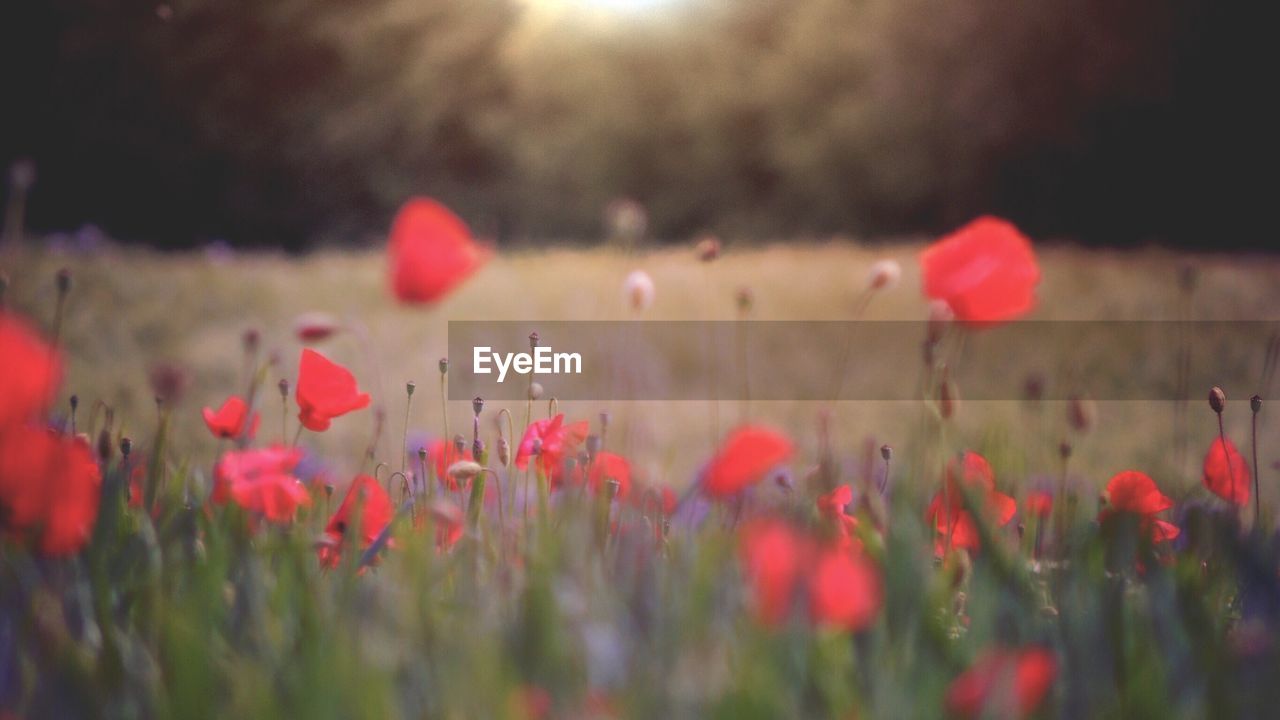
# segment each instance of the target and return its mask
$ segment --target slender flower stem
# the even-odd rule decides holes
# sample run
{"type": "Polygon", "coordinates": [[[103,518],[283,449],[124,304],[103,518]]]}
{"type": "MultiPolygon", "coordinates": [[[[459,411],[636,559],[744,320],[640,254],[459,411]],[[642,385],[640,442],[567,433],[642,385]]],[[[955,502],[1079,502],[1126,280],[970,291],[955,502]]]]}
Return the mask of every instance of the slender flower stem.
{"type": "Polygon", "coordinates": [[[1254,524],[1257,528],[1261,521],[1260,498],[1260,482],[1258,460],[1258,447],[1257,434],[1258,416],[1261,410],[1262,400],[1260,396],[1256,395],[1251,400],[1252,415],[1251,424],[1251,446],[1254,481],[1255,509],[1255,517],[1254,524]]]}
{"type": "Polygon", "coordinates": [[[406,386],[407,394],[405,416],[402,432],[402,443],[399,452],[401,459],[401,472],[405,472],[408,454],[407,445],[407,432],[410,419],[411,408],[414,386],[413,382],[409,382],[406,386]]]}

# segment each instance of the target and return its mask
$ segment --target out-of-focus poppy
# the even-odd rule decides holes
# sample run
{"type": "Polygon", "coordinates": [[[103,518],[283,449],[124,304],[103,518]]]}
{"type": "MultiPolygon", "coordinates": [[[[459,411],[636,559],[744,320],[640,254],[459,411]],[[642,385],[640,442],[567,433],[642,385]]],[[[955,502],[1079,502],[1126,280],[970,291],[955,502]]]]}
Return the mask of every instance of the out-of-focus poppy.
{"type": "Polygon", "coordinates": [[[203,418],[210,432],[216,437],[224,439],[232,439],[237,438],[244,434],[251,438],[256,434],[260,419],[260,413],[253,413],[251,419],[248,405],[239,396],[229,396],[219,409],[215,411],[209,407],[204,407],[202,411],[203,418]],[[246,420],[249,424],[246,432],[246,420]]]}
{"type": "Polygon", "coordinates": [[[388,249],[391,284],[394,295],[404,304],[435,303],[478,270],[492,256],[489,249],[476,243],[465,223],[447,208],[435,200],[420,197],[410,199],[401,207],[391,227],[388,249]]]}
{"type": "Polygon", "coordinates": [[[553,417],[536,421],[530,424],[519,445],[515,462],[517,468],[523,470],[528,467],[535,445],[539,447],[537,459],[538,467],[548,476],[553,486],[559,483],[563,475],[564,460],[580,445],[584,442],[589,431],[589,424],[585,421],[581,421],[565,424],[563,413],[553,417]]]}
{"type": "Polygon", "coordinates": [[[761,621],[770,625],[778,625],[785,621],[791,610],[797,583],[809,549],[809,541],[787,523],[773,519],[756,519],[742,528],[739,540],[739,554],[755,604],[755,609],[761,621]]]}
{"type": "Polygon", "coordinates": [[[855,541],[853,534],[858,525],[857,518],[847,513],[847,506],[853,501],[853,491],[849,485],[842,485],[837,487],[830,492],[819,496],[816,502],[819,511],[822,516],[835,526],[841,547],[850,550],[861,550],[861,543],[855,541]]]}
{"type": "Polygon", "coordinates": [[[304,427],[315,432],[320,432],[328,429],[332,419],[353,411],[367,407],[370,403],[370,396],[366,393],[359,392],[355,378],[349,370],[333,362],[314,350],[307,348],[302,350],[296,393],[296,399],[300,409],[299,418],[304,427]]]}
{"type": "Polygon", "coordinates": [[[458,450],[453,443],[443,440],[433,440],[428,447],[428,457],[434,468],[436,478],[450,490],[455,492],[466,487],[460,486],[456,477],[448,473],[448,469],[456,463],[462,461],[473,462],[474,460],[470,449],[458,450]]]}
{"type": "Polygon", "coordinates": [[[761,479],[765,473],[786,461],[794,450],[790,440],[780,432],[766,427],[749,425],[737,429],[730,434],[706,468],[703,488],[709,495],[720,497],[732,495],[761,479]]]}
{"type": "Polygon", "coordinates": [[[431,515],[435,526],[437,550],[443,552],[452,548],[461,538],[464,532],[464,526],[465,518],[462,510],[457,504],[445,499],[437,499],[430,506],[431,515]]]}
{"type": "Polygon", "coordinates": [[[1053,502],[1053,496],[1051,492],[1044,490],[1036,490],[1028,493],[1025,502],[1029,514],[1041,519],[1049,517],[1052,512],[1053,502]]]}
{"type": "Polygon", "coordinates": [[[1230,440],[1219,437],[1214,440],[1204,459],[1203,468],[1203,483],[1205,487],[1220,497],[1238,506],[1248,505],[1251,494],[1251,475],[1248,463],[1230,440]]]}
{"type": "Polygon", "coordinates": [[[231,501],[274,522],[287,522],[292,520],[298,507],[309,504],[311,499],[304,485],[292,474],[302,455],[302,450],[276,446],[268,448],[225,452],[215,467],[213,501],[221,505],[231,501]]]}
{"type": "Polygon", "coordinates": [[[947,464],[944,480],[944,488],[935,495],[926,511],[926,519],[938,533],[936,549],[943,552],[948,546],[972,550],[980,549],[980,539],[975,521],[965,506],[964,491],[975,493],[978,503],[990,521],[997,527],[1005,526],[1017,512],[1016,501],[1011,497],[995,490],[993,471],[984,457],[967,450],[959,460],[954,459],[947,464]]]}
{"type": "Polygon", "coordinates": [[[44,554],[54,556],[71,554],[83,547],[90,537],[99,507],[101,479],[98,466],[87,443],[78,439],[68,439],[47,430],[27,425],[16,425],[0,431],[0,528],[5,533],[22,539],[44,554]]]}
{"type": "Polygon", "coordinates": [[[591,463],[587,479],[592,491],[598,493],[603,491],[604,485],[608,480],[614,480],[618,482],[617,499],[622,500],[630,496],[632,484],[630,463],[625,457],[612,453],[603,451],[598,453],[591,463]]]}
{"type": "Polygon", "coordinates": [[[810,616],[816,624],[857,632],[871,625],[878,614],[883,601],[883,589],[879,571],[872,561],[860,552],[851,552],[838,546],[833,546],[821,551],[808,575],[810,616]]]}
{"type": "Polygon", "coordinates": [[[294,319],[293,329],[296,337],[304,344],[317,343],[327,339],[341,329],[342,325],[336,318],[327,313],[314,311],[301,314],[294,319]]]}
{"type": "Polygon", "coordinates": [[[327,567],[334,567],[339,563],[342,544],[355,519],[355,514],[359,508],[359,530],[361,538],[359,547],[368,549],[391,522],[394,515],[394,506],[386,490],[371,476],[359,474],[351,484],[342,502],[327,524],[324,531],[326,542],[318,551],[321,564],[327,567]]]}
{"type": "Polygon", "coordinates": [[[982,653],[968,669],[952,681],[948,688],[945,699],[947,710],[957,716],[967,718],[984,717],[1007,718],[1023,718],[1035,711],[1051,689],[1057,674],[1057,660],[1050,650],[1038,646],[1019,649],[994,648],[982,653]]]}
{"type": "Polygon", "coordinates": [[[4,358],[4,371],[0,373],[0,429],[37,418],[46,411],[54,396],[62,373],[62,358],[54,348],[47,344],[18,315],[0,310],[0,358],[4,358]]]}
{"type": "Polygon", "coordinates": [[[1152,478],[1142,472],[1129,470],[1117,474],[1110,479],[1106,488],[1108,506],[1101,511],[1098,520],[1103,521],[1117,513],[1127,513],[1139,516],[1142,527],[1150,534],[1152,542],[1165,542],[1176,538],[1180,533],[1180,529],[1174,524],[1158,519],[1155,515],[1173,507],[1173,501],[1161,492],[1152,478]]]}
{"type": "Polygon", "coordinates": [[[929,246],[920,254],[925,296],[945,301],[953,311],[957,320],[970,325],[984,325],[1016,319],[1030,311],[1036,303],[1035,290],[1041,275],[1031,243],[1013,224],[999,218],[984,215],[929,246]]]}

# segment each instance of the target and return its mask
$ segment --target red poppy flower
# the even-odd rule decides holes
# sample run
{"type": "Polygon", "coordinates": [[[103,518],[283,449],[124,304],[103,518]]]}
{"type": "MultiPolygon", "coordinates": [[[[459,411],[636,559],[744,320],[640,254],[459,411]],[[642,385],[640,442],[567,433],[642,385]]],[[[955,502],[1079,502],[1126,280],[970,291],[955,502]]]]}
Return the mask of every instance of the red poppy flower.
{"type": "Polygon", "coordinates": [[[0,358],[4,358],[4,371],[0,373],[0,428],[34,419],[43,414],[53,399],[61,376],[62,362],[60,354],[52,347],[48,345],[19,317],[11,313],[0,311],[0,358]]]}
{"type": "Polygon", "coordinates": [[[861,631],[873,623],[883,602],[883,588],[878,568],[861,552],[850,552],[838,547],[830,547],[820,553],[809,575],[809,593],[810,615],[813,621],[822,625],[852,631],[861,631]]]}
{"type": "Polygon", "coordinates": [[[361,535],[360,548],[370,547],[394,517],[394,506],[386,490],[371,476],[359,475],[351,484],[341,504],[325,527],[326,545],[321,546],[319,553],[321,564],[327,567],[334,567],[340,562],[340,550],[346,533],[353,523],[353,517],[359,505],[360,511],[359,531],[361,535]]]}
{"type": "Polygon", "coordinates": [[[66,555],[78,551],[89,540],[97,515],[100,496],[101,476],[88,444],[78,439],[68,439],[46,430],[18,424],[0,432],[0,527],[5,533],[28,541],[44,555],[66,555]]]}
{"type": "Polygon", "coordinates": [[[564,458],[569,456],[586,438],[589,431],[589,424],[584,420],[565,425],[563,413],[550,418],[536,421],[529,425],[520,443],[515,462],[518,469],[527,469],[535,443],[540,443],[538,466],[549,478],[553,487],[561,481],[563,474],[564,458]]]}
{"type": "Polygon", "coordinates": [[[944,489],[935,495],[926,511],[926,520],[933,525],[938,534],[935,550],[943,553],[947,546],[976,550],[980,548],[980,537],[974,519],[965,507],[964,488],[976,493],[980,505],[997,528],[1008,523],[1016,513],[1016,501],[1011,497],[995,490],[994,475],[988,462],[979,454],[966,451],[958,461],[954,459],[947,464],[944,480],[944,489]]]}
{"type": "Polygon", "coordinates": [[[1106,490],[1108,505],[1099,515],[1100,522],[1116,513],[1131,513],[1140,517],[1142,527],[1150,533],[1152,542],[1158,543],[1174,539],[1180,534],[1180,530],[1176,525],[1157,519],[1155,515],[1173,507],[1173,501],[1161,492],[1152,478],[1142,472],[1129,470],[1119,473],[1109,480],[1106,490]]]}
{"type": "Polygon", "coordinates": [[[662,510],[664,516],[669,516],[673,514],[677,508],[679,499],[674,489],[669,486],[663,485],[660,490],[662,510]]]}
{"type": "Polygon", "coordinates": [[[744,526],[740,535],[739,554],[755,603],[755,608],[762,623],[777,625],[785,621],[790,612],[796,585],[809,550],[808,541],[788,524],[779,520],[757,519],[744,526]]]}
{"type": "Polygon", "coordinates": [[[295,318],[293,329],[296,337],[304,344],[311,344],[320,342],[327,339],[342,328],[341,323],[335,318],[327,313],[314,311],[301,314],[295,318]]]}
{"type": "Polygon", "coordinates": [[[980,655],[970,668],[953,680],[948,688],[945,700],[948,712],[966,718],[983,717],[1020,718],[1028,716],[1038,708],[1050,690],[1057,675],[1057,661],[1051,650],[1035,647],[1020,649],[992,649],[980,655]]]}
{"type": "Polygon", "coordinates": [[[1251,477],[1249,466],[1230,439],[1224,441],[1221,437],[1214,440],[1204,459],[1203,468],[1203,484],[1216,495],[1238,506],[1247,505],[1250,499],[1251,477]]]}
{"type": "Polygon", "coordinates": [[[403,303],[429,303],[437,301],[479,269],[490,257],[492,251],[475,243],[465,223],[439,202],[426,198],[413,198],[402,206],[392,224],[388,248],[392,289],[396,297],[403,303]]]}
{"type": "Polygon", "coordinates": [[[307,348],[302,350],[296,393],[296,399],[300,409],[299,420],[309,430],[320,432],[328,429],[332,419],[352,411],[364,408],[370,404],[370,395],[359,392],[355,378],[347,369],[333,362],[314,350],[307,348]]]}
{"type": "Polygon", "coordinates": [[[299,505],[309,505],[311,498],[304,485],[292,473],[302,456],[302,450],[276,446],[270,448],[225,452],[215,467],[213,501],[219,505],[231,501],[274,522],[286,522],[292,520],[299,505]]]}
{"type": "Polygon", "coordinates": [[[1025,501],[1028,512],[1032,515],[1042,519],[1050,516],[1052,512],[1053,502],[1053,496],[1051,492],[1040,490],[1029,492],[1025,501]]]}
{"type": "Polygon", "coordinates": [[[233,439],[245,434],[250,438],[256,436],[261,414],[254,412],[250,421],[249,409],[244,400],[237,396],[230,396],[216,412],[211,407],[204,407],[202,411],[204,420],[211,433],[216,437],[224,439],[233,439]],[[245,428],[246,420],[249,420],[249,428],[245,428]]]}
{"type": "Polygon", "coordinates": [[[744,426],[732,432],[707,466],[703,487],[709,495],[721,497],[732,495],[759,480],[764,474],[787,460],[793,452],[793,445],[787,437],[778,431],[760,426],[744,426]]]}
{"type": "Polygon", "coordinates": [[[853,498],[852,488],[848,485],[841,485],[830,492],[819,496],[816,501],[820,514],[829,521],[834,523],[841,541],[840,546],[848,550],[861,550],[861,542],[854,542],[853,534],[858,525],[857,517],[847,514],[846,509],[853,498]]]}
{"type": "Polygon", "coordinates": [[[512,711],[512,716],[524,720],[542,720],[550,716],[553,700],[549,692],[540,686],[529,684],[524,684],[514,690],[509,703],[512,711]]]}
{"type": "Polygon", "coordinates": [[[926,297],[946,301],[960,322],[979,325],[1013,320],[1029,312],[1036,305],[1035,288],[1042,276],[1030,241],[1013,224],[999,218],[984,215],[924,249],[920,256],[926,297]]]}
{"type": "MultiPolygon", "coordinates": [[[[458,461],[475,461],[469,448],[458,451],[454,443],[441,440],[434,440],[428,446],[428,457],[433,465],[436,478],[450,490],[456,492],[461,488],[456,478],[448,475],[448,468],[458,461]]],[[[465,485],[469,486],[469,482],[465,485]]]]}
{"type": "Polygon", "coordinates": [[[605,482],[609,480],[616,480],[619,484],[618,488],[617,499],[622,500],[629,496],[632,484],[630,464],[628,460],[622,456],[607,452],[599,452],[591,463],[587,480],[592,491],[598,493],[602,491],[605,482]]]}

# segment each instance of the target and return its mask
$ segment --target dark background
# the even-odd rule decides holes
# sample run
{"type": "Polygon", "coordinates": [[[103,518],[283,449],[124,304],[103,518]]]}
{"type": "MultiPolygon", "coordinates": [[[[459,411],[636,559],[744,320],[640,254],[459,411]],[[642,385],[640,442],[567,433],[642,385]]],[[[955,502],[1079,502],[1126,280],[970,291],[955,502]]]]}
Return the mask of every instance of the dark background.
{"type": "Polygon", "coordinates": [[[69,230],[90,222],[121,239],[177,248],[220,239],[243,246],[362,241],[382,232],[399,202],[412,193],[435,194],[499,242],[599,237],[602,207],[615,196],[634,196],[650,210],[652,236],[675,241],[707,229],[750,239],[849,232],[875,236],[942,231],[984,211],[1008,215],[1034,235],[1113,245],[1159,243],[1192,248],[1274,249],[1276,57],[1271,32],[1252,3],[1210,1],[792,0],[686,1],[643,15],[555,12],[504,0],[188,0],[165,4],[106,0],[5,0],[0,10],[0,163],[31,157],[39,173],[28,204],[28,225],[37,232],[69,230]]]}

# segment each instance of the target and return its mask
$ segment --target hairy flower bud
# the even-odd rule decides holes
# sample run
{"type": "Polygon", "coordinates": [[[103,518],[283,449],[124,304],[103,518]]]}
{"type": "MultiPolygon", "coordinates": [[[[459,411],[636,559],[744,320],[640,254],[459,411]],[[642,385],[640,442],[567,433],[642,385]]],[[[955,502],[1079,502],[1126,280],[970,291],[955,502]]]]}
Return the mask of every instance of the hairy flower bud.
{"type": "Polygon", "coordinates": [[[1225,393],[1219,386],[1215,386],[1210,390],[1208,398],[1211,409],[1216,413],[1221,414],[1225,408],[1226,398],[1225,393]]]}

